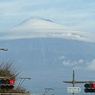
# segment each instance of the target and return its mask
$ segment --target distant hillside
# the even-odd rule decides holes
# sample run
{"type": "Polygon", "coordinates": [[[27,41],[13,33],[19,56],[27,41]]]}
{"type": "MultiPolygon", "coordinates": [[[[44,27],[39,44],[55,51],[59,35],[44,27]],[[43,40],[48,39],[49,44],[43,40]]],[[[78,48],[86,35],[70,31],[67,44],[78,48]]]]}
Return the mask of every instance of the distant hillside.
{"type": "MultiPolygon", "coordinates": [[[[43,60],[47,61],[46,62],[46,63],[51,64],[55,62],[56,64],[58,61],[60,56],[64,56],[67,59],[69,59],[73,61],[74,60],[84,59],[85,60],[91,60],[95,58],[94,49],[95,51],[95,45],[94,43],[90,43],[81,41],[69,40],[64,39],[48,38],[36,38],[38,39],[34,38],[36,39],[28,39],[12,40],[4,41],[0,41],[0,45],[1,47],[5,47],[9,48],[9,52],[7,53],[8,57],[12,58],[13,59],[23,60],[21,61],[26,62],[28,61],[29,64],[32,60],[32,64],[34,63],[38,63],[42,64],[44,62],[43,60]]],[[[2,56],[1,57],[2,59],[2,56]]]]}

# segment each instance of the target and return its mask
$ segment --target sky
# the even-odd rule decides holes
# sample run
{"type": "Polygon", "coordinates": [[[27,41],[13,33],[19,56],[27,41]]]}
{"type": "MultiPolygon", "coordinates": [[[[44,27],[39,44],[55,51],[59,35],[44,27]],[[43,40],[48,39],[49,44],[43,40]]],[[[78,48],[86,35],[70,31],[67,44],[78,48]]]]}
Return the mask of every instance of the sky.
{"type": "Polygon", "coordinates": [[[94,28],[95,20],[95,0],[0,0],[0,31],[2,31],[10,28],[16,25],[30,17],[39,17],[52,20],[53,21],[60,24],[67,26],[71,29],[84,31],[91,32],[95,32],[95,26],[94,28]]]}

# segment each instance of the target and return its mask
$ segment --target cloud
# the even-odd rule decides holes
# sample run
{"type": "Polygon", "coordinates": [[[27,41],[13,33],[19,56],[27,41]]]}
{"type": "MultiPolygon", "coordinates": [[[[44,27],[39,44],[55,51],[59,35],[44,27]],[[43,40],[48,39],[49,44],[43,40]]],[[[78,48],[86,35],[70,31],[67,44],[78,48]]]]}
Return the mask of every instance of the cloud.
{"type": "Polygon", "coordinates": [[[64,66],[77,66],[83,64],[84,64],[84,60],[82,59],[81,59],[77,61],[73,61],[73,62],[70,60],[64,60],[63,63],[64,66]]]}
{"type": "Polygon", "coordinates": [[[94,59],[90,61],[85,60],[81,59],[80,59],[77,61],[72,61],[68,59],[69,60],[67,60],[63,58],[62,60],[63,60],[62,64],[64,65],[62,66],[69,67],[70,67],[74,69],[75,71],[75,69],[80,70],[86,70],[95,71],[95,59],[94,59]]]}
{"type": "Polygon", "coordinates": [[[67,67],[80,67],[80,65],[85,63],[85,60],[81,59],[80,59],[76,61],[72,61],[68,59],[63,55],[59,57],[59,60],[61,60],[63,65],[67,67]]]}
{"type": "Polygon", "coordinates": [[[60,59],[65,59],[65,56],[63,55],[58,58],[60,59]]]}
{"type": "Polygon", "coordinates": [[[95,59],[93,59],[90,63],[89,61],[86,68],[89,70],[95,71],[95,59]]]}

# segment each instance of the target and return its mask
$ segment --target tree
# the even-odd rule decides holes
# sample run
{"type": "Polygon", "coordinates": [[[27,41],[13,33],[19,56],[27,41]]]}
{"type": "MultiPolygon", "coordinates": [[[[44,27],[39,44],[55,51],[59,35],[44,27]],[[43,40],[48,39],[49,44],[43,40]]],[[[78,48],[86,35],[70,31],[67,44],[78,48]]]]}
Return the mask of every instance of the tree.
{"type": "Polygon", "coordinates": [[[14,79],[16,79],[16,78],[19,74],[16,69],[13,65],[13,62],[12,62],[6,61],[8,62],[2,62],[0,65],[0,76],[5,77],[9,76],[14,79]]]}
{"type": "MultiPolygon", "coordinates": [[[[15,80],[15,82],[19,74],[17,69],[13,66],[13,62],[8,61],[6,62],[2,62],[0,65],[0,77],[10,77],[10,78],[15,80]]],[[[14,89],[10,90],[1,90],[0,88],[0,92],[13,92],[18,93],[16,92],[21,93],[26,93],[27,91],[25,88],[21,87],[17,88],[19,87],[15,87],[14,89]]],[[[15,84],[14,83],[14,85],[15,85],[15,84]]]]}

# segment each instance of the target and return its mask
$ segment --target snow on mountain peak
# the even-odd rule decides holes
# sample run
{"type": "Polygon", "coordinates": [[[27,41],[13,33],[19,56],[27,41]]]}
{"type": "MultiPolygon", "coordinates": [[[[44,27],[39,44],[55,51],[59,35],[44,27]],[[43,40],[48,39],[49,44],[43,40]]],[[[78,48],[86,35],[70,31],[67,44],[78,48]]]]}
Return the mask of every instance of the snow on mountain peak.
{"type": "Polygon", "coordinates": [[[71,30],[65,26],[60,24],[58,24],[50,20],[41,18],[33,17],[31,17],[21,23],[10,29],[5,36],[1,37],[0,39],[15,39],[30,38],[61,38],[70,39],[83,41],[90,42],[95,42],[95,34],[93,33],[84,32],[71,30]]]}
{"type": "Polygon", "coordinates": [[[63,29],[64,28],[63,25],[61,25],[57,24],[52,21],[48,19],[39,18],[35,17],[31,17],[29,18],[18,25],[12,28],[12,30],[25,30],[23,29],[27,30],[25,29],[29,30],[33,29],[31,30],[36,29],[63,29]]]}

